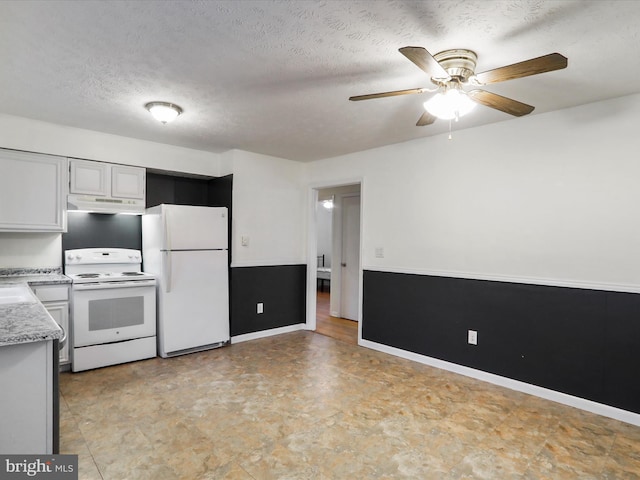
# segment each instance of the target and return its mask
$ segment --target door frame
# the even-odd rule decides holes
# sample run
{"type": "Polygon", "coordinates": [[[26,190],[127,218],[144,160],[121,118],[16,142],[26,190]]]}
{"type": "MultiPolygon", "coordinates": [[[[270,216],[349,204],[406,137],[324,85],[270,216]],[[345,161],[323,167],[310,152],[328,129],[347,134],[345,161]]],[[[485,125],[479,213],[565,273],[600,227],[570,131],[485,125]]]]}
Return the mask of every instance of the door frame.
{"type": "Polygon", "coordinates": [[[307,302],[306,329],[316,331],[316,300],[317,278],[317,221],[316,210],[318,199],[318,191],[322,189],[346,186],[360,184],[360,211],[359,244],[358,287],[358,344],[362,343],[362,309],[363,287],[363,272],[362,267],[363,257],[362,253],[363,237],[363,228],[365,216],[364,206],[365,202],[365,180],[361,177],[311,183],[308,188],[307,233],[307,302]]]}

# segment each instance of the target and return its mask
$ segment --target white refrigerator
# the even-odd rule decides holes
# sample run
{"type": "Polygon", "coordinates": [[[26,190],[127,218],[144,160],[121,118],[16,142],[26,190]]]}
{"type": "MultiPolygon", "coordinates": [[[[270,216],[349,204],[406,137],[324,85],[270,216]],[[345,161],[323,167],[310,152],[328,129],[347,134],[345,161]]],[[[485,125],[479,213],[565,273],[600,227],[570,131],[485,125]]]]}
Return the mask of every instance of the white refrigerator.
{"type": "Polygon", "coordinates": [[[157,277],[158,351],[161,357],[169,357],[220,346],[230,340],[229,313],[227,207],[207,207],[163,204],[145,210],[142,220],[143,270],[157,277]]]}

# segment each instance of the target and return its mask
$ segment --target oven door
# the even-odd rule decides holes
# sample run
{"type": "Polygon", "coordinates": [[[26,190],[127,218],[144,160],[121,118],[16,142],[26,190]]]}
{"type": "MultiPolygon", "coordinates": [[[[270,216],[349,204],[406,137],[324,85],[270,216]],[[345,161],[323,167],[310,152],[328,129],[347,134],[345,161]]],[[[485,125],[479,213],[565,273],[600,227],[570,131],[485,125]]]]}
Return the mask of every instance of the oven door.
{"type": "Polygon", "coordinates": [[[115,282],[105,283],[73,284],[72,289],[73,338],[74,348],[152,336],[156,335],[156,312],[155,285],[141,282],[115,282]]]}

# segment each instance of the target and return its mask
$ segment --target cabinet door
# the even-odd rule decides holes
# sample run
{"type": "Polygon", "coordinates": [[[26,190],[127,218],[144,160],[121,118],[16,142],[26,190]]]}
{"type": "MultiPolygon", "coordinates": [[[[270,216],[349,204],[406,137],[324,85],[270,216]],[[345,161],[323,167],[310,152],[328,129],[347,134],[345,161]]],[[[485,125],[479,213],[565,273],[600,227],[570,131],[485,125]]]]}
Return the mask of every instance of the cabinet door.
{"type": "Polygon", "coordinates": [[[111,169],[112,176],[111,179],[111,196],[116,198],[145,199],[145,175],[146,171],[144,168],[113,165],[111,169]]]}
{"type": "Polygon", "coordinates": [[[60,365],[69,363],[69,343],[70,339],[69,332],[69,305],[67,302],[51,303],[48,302],[43,304],[49,313],[63,330],[66,337],[66,342],[59,352],[60,356],[60,365]]]}
{"type": "Polygon", "coordinates": [[[51,231],[66,232],[66,200],[68,180],[68,164],[66,158],[46,155],[0,149],[0,231],[28,232],[51,231]]]}
{"type": "MultiPolygon", "coordinates": [[[[54,395],[53,378],[53,361],[52,340],[19,344],[0,347],[0,383],[2,387],[0,394],[0,450],[3,454],[53,454],[53,399],[54,395]]],[[[2,478],[12,477],[10,473],[2,478]]]]}
{"type": "Polygon", "coordinates": [[[109,192],[110,174],[109,176],[110,165],[99,162],[70,159],[70,193],[79,194],[101,196],[108,196],[109,192]]]}

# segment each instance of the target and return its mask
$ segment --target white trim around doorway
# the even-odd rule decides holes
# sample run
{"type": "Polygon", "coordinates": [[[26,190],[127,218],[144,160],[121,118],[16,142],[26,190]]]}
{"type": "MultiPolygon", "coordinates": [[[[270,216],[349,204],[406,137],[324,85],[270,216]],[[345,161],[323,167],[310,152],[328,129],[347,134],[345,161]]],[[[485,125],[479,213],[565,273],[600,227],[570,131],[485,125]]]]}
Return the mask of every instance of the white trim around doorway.
{"type": "Polygon", "coordinates": [[[316,300],[317,266],[317,226],[316,207],[318,199],[318,191],[324,189],[359,184],[360,188],[360,234],[359,245],[358,288],[358,344],[362,343],[362,314],[363,280],[362,270],[363,256],[363,228],[365,220],[365,183],[362,177],[311,183],[308,189],[307,239],[307,302],[306,329],[316,331],[316,300]]]}

